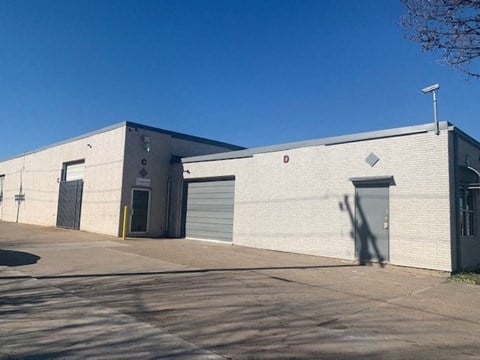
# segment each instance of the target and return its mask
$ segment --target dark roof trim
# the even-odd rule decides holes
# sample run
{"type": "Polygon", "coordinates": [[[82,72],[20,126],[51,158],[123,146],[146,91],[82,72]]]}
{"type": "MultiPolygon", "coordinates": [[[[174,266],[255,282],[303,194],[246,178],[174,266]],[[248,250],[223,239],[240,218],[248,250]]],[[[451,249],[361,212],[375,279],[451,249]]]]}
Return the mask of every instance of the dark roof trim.
{"type": "Polygon", "coordinates": [[[243,147],[227,143],[195,136],[176,132],[154,127],[137,123],[127,121],[126,123],[125,123],[127,127],[133,127],[146,130],[164,134],[169,135],[175,138],[197,142],[215,146],[224,147],[233,150],[242,150],[246,148],[243,147]]]}
{"type": "Polygon", "coordinates": [[[351,181],[355,186],[361,186],[382,185],[395,185],[394,177],[392,176],[368,176],[364,177],[352,177],[347,180],[351,181]]]}
{"type": "Polygon", "coordinates": [[[458,135],[464,140],[473,145],[479,148],[480,148],[480,142],[475,139],[458,128],[459,127],[453,126],[454,133],[458,135]]]}
{"type": "MultiPolygon", "coordinates": [[[[383,130],[367,132],[355,134],[318,139],[295,142],[276,145],[267,146],[248,149],[232,152],[227,152],[215,154],[183,158],[181,162],[186,163],[219,160],[233,159],[251,157],[257,154],[264,153],[288,150],[298,148],[324,145],[325,146],[376,139],[407,135],[427,132],[435,130],[435,123],[429,123],[427,124],[412,126],[383,130]]],[[[440,130],[451,130],[451,124],[443,120],[439,125],[440,130]]]]}
{"type": "Polygon", "coordinates": [[[127,121],[124,121],[119,123],[106,127],[72,138],[51,144],[37,149],[3,159],[0,160],[0,163],[29,155],[52,148],[99,134],[123,127],[136,127],[136,128],[148,130],[169,135],[176,138],[198,142],[216,146],[228,148],[232,150],[241,150],[246,148],[235,145],[194,136],[189,135],[166,130],[145,125],[127,121]]]}

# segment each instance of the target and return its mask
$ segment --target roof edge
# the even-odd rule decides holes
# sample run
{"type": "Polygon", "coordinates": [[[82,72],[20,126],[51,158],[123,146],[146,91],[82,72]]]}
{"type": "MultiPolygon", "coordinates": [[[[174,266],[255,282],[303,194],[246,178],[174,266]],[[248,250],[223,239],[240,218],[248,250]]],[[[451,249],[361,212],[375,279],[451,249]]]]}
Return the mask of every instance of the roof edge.
{"type": "Polygon", "coordinates": [[[0,163],[12,160],[26,156],[34,154],[39,152],[75,141],[77,141],[88,137],[106,132],[120,128],[126,126],[127,122],[123,121],[94,131],[89,132],[85,134],[64,140],[48,145],[29,151],[19,154],[8,157],[4,159],[0,159],[0,163]]]}
{"type": "Polygon", "coordinates": [[[196,136],[163,129],[128,121],[127,120],[126,126],[130,127],[134,127],[155,132],[164,134],[169,135],[175,138],[193,141],[211,145],[228,148],[232,150],[241,150],[245,149],[245,147],[214,140],[196,136]]]}
{"type": "MultiPolygon", "coordinates": [[[[232,159],[251,157],[256,154],[274,152],[306,147],[326,145],[324,146],[332,145],[391,137],[408,135],[425,132],[434,131],[436,126],[434,122],[425,124],[395,128],[345,135],[309,140],[253,148],[231,152],[227,152],[215,154],[190,157],[186,157],[182,159],[182,163],[189,163],[205,161],[210,161],[232,159]]],[[[451,125],[448,121],[443,121],[439,123],[439,130],[451,130],[451,125]]]]}
{"type": "Polygon", "coordinates": [[[194,141],[216,146],[223,147],[233,150],[242,150],[246,148],[235,145],[213,140],[176,132],[128,121],[123,121],[118,123],[102,128],[68,139],[57,142],[32,150],[8,157],[4,159],[0,159],[0,163],[12,160],[37,153],[45,150],[83,139],[91,136],[96,135],[123,127],[134,127],[152,131],[169,135],[175,138],[194,141]]]}

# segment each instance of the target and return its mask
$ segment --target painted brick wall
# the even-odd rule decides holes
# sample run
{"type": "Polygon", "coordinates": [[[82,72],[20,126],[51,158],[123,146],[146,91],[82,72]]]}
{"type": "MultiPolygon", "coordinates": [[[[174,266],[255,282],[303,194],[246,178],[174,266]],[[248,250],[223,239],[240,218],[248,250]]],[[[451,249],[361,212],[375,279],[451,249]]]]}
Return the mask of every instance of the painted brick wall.
{"type": "Polygon", "coordinates": [[[4,200],[0,208],[0,220],[15,221],[17,214],[17,204],[14,199],[15,195],[19,193],[20,177],[22,176],[25,201],[20,204],[18,222],[52,226],[56,225],[59,185],[62,163],[85,158],[85,171],[81,221],[81,230],[107,234],[117,234],[119,214],[125,128],[121,127],[109,131],[89,136],[73,141],[9,160],[0,163],[0,175],[5,174],[4,200]]]}
{"type": "Polygon", "coordinates": [[[184,164],[186,178],[197,178],[232,175],[236,176],[234,227],[234,244],[277,250],[349,259],[355,259],[352,219],[346,208],[354,209],[355,188],[348,179],[352,177],[393,175],[396,185],[390,186],[390,262],[394,264],[444,270],[451,270],[448,146],[448,133],[445,129],[438,137],[432,132],[334,145],[308,147],[255,155],[250,158],[200,162],[184,164]],[[364,160],[372,151],[381,159],[373,168],[364,160]],[[289,163],[283,163],[283,155],[289,155],[289,163]]]}
{"type": "MultiPolygon", "coordinates": [[[[140,173],[144,168],[147,173],[144,178],[151,180],[149,226],[147,234],[136,234],[140,236],[158,237],[169,236],[180,236],[181,200],[183,184],[183,175],[179,168],[171,165],[172,154],[179,157],[203,155],[228,151],[229,149],[223,146],[218,146],[193,140],[176,138],[170,135],[142,128],[135,131],[126,131],[124,173],[123,180],[122,205],[131,206],[132,189],[142,189],[136,185],[136,178],[143,178],[140,173]],[[146,136],[150,138],[150,151],[146,152],[142,138],[146,136]],[[169,203],[167,199],[168,180],[172,178],[169,203]],[[142,160],[146,160],[146,165],[142,165],[142,160]]],[[[121,225],[116,232],[121,233],[121,225]]]]}

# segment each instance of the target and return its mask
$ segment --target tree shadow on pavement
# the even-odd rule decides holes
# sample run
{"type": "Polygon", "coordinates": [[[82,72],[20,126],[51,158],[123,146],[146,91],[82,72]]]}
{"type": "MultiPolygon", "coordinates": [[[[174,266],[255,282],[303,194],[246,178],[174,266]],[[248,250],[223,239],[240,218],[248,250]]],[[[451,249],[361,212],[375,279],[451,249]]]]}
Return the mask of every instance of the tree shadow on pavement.
{"type": "MultiPolygon", "coordinates": [[[[301,268],[311,279],[323,277],[323,281],[298,282],[299,274],[286,276],[288,281],[282,278],[284,267],[271,267],[267,272],[241,270],[198,272],[188,270],[175,272],[139,273],[135,276],[85,277],[64,278],[58,277],[21,279],[10,277],[8,281],[0,281],[0,294],[4,298],[0,305],[0,359],[75,359],[92,358],[115,359],[211,359],[216,358],[210,351],[226,358],[241,359],[336,359],[347,360],[355,358],[378,360],[385,359],[410,359],[469,358],[480,351],[477,337],[480,327],[479,320],[460,317],[454,318],[430,310],[430,303],[423,308],[415,303],[411,295],[399,301],[400,294],[411,294],[411,288],[392,293],[400,284],[396,281],[372,285],[369,277],[360,286],[384,287],[385,296],[356,288],[332,286],[339,279],[332,275],[342,269],[338,267],[317,267],[301,268]],[[459,331],[455,341],[451,335],[459,331]]],[[[365,276],[351,268],[345,268],[345,276],[352,277],[352,282],[359,282],[365,276]]]]}
{"type": "Polygon", "coordinates": [[[39,256],[27,252],[11,250],[4,250],[0,249],[0,266],[7,266],[11,267],[29,265],[37,263],[40,258],[39,256]]]}
{"type": "MultiPolygon", "coordinates": [[[[92,278],[117,277],[127,277],[161,275],[197,274],[206,273],[217,273],[240,272],[249,272],[254,271],[258,272],[262,271],[281,270],[308,270],[317,269],[338,268],[357,267],[359,264],[337,264],[333,265],[321,265],[299,266],[279,266],[257,267],[233,268],[218,268],[196,269],[185,269],[177,270],[155,271],[133,272],[90,273],[82,274],[39,275],[34,277],[39,280],[58,279],[92,278]]],[[[31,278],[29,275],[8,275],[6,276],[0,276],[0,280],[31,278]]]]}

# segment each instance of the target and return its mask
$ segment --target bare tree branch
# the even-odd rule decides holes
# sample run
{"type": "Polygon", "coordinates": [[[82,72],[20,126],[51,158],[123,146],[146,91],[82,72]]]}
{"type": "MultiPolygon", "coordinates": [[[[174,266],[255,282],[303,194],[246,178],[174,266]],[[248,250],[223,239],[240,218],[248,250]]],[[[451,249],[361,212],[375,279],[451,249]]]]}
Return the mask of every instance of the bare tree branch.
{"type": "Polygon", "coordinates": [[[401,24],[404,28],[406,37],[419,43],[424,51],[441,51],[444,62],[471,77],[480,78],[480,70],[472,69],[475,65],[474,61],[480,57],[480,0],[401,0],[406,10],[401,19],[401,24]]]}

